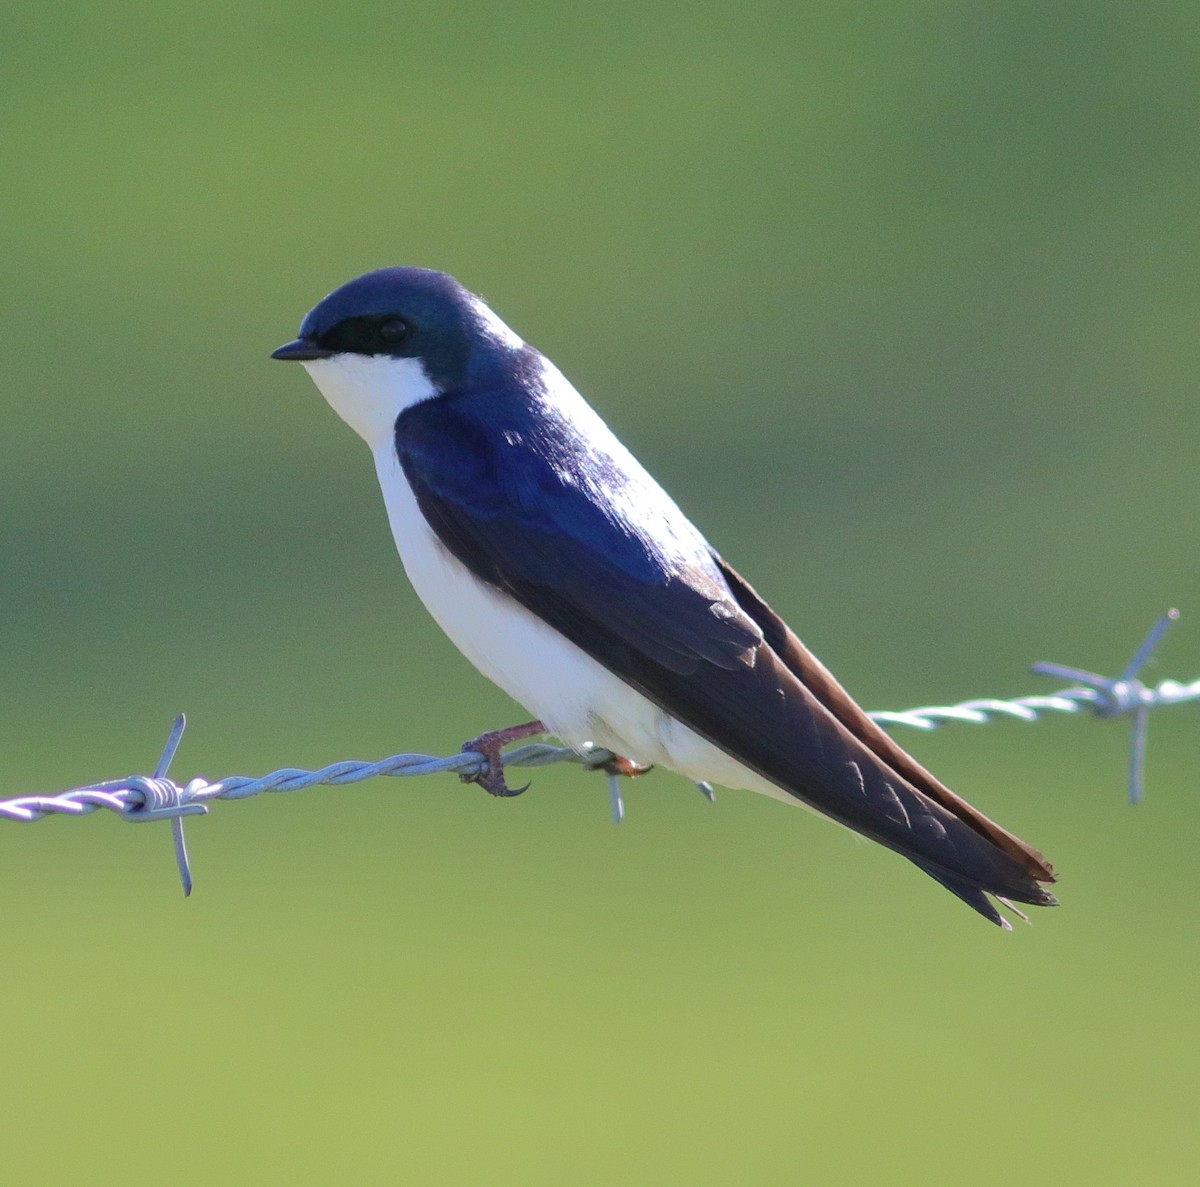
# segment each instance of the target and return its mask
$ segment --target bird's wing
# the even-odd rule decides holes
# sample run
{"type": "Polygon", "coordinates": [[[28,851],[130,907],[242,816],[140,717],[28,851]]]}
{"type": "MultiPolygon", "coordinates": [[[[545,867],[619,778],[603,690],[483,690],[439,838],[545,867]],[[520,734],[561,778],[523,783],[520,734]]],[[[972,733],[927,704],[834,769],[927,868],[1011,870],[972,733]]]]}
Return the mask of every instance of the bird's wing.
{"type": "Polygon", "coordinates": [[[757,773],[820,812],[908,857],[987,917],[1001,922],[982,891],[1032,904],[1055,901],[1036,883],[1054,876],[1041,858],[953,796],[877,728],[759,597],[716,557],[661,489],[629,459],[602,453],[547,412],[521,430],[501,429],[465,401],[445,399],[417,405],[403,413],[396,424],[396,452],[423,514],[444,545],[479,578],[503,590],[657,705],[757,773]]]}
{"type": "Polygon", "coordinates": [[[548,409],[524,432],[494,429],[462,402],[445,399],[415,405],[398,418],[396,452],[423,513],[443,544],[480,578],[508,592],[590,652],[615,640],[632,665],[636,656],[678,676],[689,676],[706,664],[722,670],[751,664],[763,632],[738,606],[701,538],[659,489],[647,490],[610,458],[600,458],[565,425],[556,425],[548,409]]]}
{"type": "Polygon", "coordinates": [[[743,577],[718,555],[713,553],[720,571],[738,604],[763,631],[765,641],[798,680],[805,684],[846,729],[926,796],[952,813],[1024,865],[1036,880],[1054,881],[1054,870],[1042,854],[988,818],[953,792],[913,758],[881,727],[867,715],[833,675],[743,577]]]}

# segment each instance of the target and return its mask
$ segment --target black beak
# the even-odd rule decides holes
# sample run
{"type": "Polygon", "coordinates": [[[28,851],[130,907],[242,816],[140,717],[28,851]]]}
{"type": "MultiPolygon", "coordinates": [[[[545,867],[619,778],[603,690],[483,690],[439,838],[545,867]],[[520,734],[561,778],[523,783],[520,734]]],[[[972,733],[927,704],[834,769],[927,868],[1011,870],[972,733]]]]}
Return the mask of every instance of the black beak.
{"type": "Polygon", "coordinates": [[[331,357],[336,352],[318,347],[312,342],[303,338],[298,338],[281,346],[270,354],[271,359],[286,361],[304,361],[331,357]]]}

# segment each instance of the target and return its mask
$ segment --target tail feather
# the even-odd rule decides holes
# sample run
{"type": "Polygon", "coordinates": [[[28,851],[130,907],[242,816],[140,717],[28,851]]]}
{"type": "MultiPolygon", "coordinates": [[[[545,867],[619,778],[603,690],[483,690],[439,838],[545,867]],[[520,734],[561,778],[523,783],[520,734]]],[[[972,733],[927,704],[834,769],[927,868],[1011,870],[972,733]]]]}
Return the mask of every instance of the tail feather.
{"type": "MultiPolygon", "coordinates": [[[[922,795],[935,802],[1012,859],[1034,882],[1054,882],[1054,870],[1041,853],[985,816],[934,777],[863,711],[839,682],[749,584],[719,556],[713,555],[740,607],[757,622],[768,645],[789,670],[848,731],[874,753],[876,757],[922,795]]],[[[1015,893],[1015,899],[1044,905],[1041,899],[1026,899],[1015,893]]]]}
{"type": "MultiPolygon", "coordinates": [[[[934,865],[910,858],[916,866],[988,920],[1005,930],[1011,930],[1011,924],[996,908],[981,888],[961,877],[948,872],[934,865]]],[[[1019,900],[1043,906],[1058,906],[1057,898],[1039,886],[1034,885],[1028,897],[1019,900]]],[[[1028,922],[1028,918],[1007,900],[1001,899],[1010,909],[1028,922]]]]}

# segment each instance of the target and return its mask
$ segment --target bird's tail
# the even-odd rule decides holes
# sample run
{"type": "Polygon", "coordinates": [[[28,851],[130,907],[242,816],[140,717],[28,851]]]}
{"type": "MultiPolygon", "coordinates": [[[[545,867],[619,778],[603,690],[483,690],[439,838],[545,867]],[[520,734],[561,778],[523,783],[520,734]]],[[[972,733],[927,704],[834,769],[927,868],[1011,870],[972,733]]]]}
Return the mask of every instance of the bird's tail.
{"type": "MultiPolygon", "coordinates": [[[[946,871],[933,864],[910,858],[916,866],[984,917],[1005,930],[1011,930],[1011,924],[1002,916],[982,889],[975,884],[961,877],[946,871]]],[[[1057,906],[1059,901],[1053,895],[1031,880],[1027,895],[1021,895],[1019,901],[1041,906],[1057,906]]],[[[1025,918],[1023,913],[1005,899],[1001,898],[1015,913],[1025,918]]]]}

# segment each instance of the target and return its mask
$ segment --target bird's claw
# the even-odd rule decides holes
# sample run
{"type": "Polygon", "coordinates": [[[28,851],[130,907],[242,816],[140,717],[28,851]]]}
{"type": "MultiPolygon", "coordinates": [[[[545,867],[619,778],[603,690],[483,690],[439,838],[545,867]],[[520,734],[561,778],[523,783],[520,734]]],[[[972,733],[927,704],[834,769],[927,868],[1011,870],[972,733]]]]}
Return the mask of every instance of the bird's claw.
{"type": "Polygon", "coordinates": [[[487,733],[464,743],[460,752],[479,755],[483,760],[481,768],[475,773],[459,775],[461,782],[478,784],[490,794],[502,798],[513,798],[526,791],[532,783],[513,789],[506,783],[501,748],[508,743],[534,734],[547,732],[540,720],[487,733]]]}
{"type": "Polygon", "coordinates": [[[652,764],[641,765],[628,758],[618,755],[613,756],[598,767],[609,774],[634,778],[645,774],[654,768],[652,764]]]}
{"type": "Polygon", "coordinates": [[[488,744],[485,739],[475,739],[462,745],[462,752],[478,754],[484,759],[483,764],[477,772],[469,774],[460,774],[460,781],[464,783],[474,783],[484,788],[491,795],[503,798],[511,798],[521,794],[530,787],[530,783],[518,788],[513,788],[508,785],[505,776],[499,745],[495,743],[488,744]]]}

